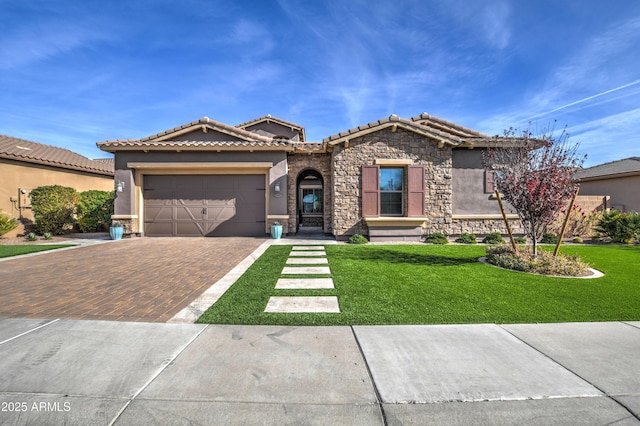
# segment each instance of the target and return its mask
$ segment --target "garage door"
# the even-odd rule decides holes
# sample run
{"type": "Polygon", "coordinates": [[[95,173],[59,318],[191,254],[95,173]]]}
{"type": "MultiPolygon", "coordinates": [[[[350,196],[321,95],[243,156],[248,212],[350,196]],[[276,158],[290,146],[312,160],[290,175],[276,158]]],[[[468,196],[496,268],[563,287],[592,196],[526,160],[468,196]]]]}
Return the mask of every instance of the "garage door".
{"type": "Polygon", "coordinates": [[[144,230],[146,236],[265,236],[265,175],[145,175],[144,180],[144,230]]]}

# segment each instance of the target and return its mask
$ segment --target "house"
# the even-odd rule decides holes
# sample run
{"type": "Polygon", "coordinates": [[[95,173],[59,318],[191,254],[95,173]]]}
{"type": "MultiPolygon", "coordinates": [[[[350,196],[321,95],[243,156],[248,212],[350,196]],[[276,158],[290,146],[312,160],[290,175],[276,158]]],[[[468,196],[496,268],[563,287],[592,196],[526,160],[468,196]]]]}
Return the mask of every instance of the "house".
{"type": "MultiPolygon", "coordinates": [[[[0,135],[0,208],[6,214],[18,219],[24,224],[33,223],[33,218],[29,196],[31,189],[41,186],[52,185],[60,185],[74,188],[79,192],[93,189],[109,191],[113,190],[113,180],[114,172],[113,159],[92,160],[66,149],[42,144],[9,136],[0,135]]],[[[24,228],[22,224],[18,228],[4,236],[11,237],[24,233],[24,228]]]]}
{"type": "Polygon", "coordinates": [[[606,163],[583,169],[578,174],[581,195],[595,195],[605,194],[610,197],[609,204],[605,207],[616,209],[622,211],[633,211],[640,212],[640,157],[631,157],[624,159],[606,163]]]}
{"type": "Polygon", "coordinates": [[[495,144],[497,139],[425,113],[411,118],[402,118],[395,115],[327,137],[321,142],[308,142],[302,126],[269,115],[234,126],[215,121],[206,117],[141,139],[113,140],[96,143],[100,149],[115,154],[115,184],[123,190],[116,193],[114,218],[124,223],[126,234],[153,236],[263,236],[269,233],[271,223],[280,222],[286,234],[295,234],[313,228],[343,240],[354,234],[368,235],[372,240],[418,240],[428,234],[437,231],[452,235],[468,232],[479,234],[505,230],[500,210],[482,164],[482,152],[490,144],[495,144]]]}

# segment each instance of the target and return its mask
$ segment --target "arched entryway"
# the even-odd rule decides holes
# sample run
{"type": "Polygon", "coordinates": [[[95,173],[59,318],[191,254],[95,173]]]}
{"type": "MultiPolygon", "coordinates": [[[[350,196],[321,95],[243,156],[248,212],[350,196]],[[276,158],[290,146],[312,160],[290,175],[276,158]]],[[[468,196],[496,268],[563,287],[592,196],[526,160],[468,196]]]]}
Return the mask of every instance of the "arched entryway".
{"type": "Polygon", "coordinates": [[[325,212],[324,199],[324,182],[322,176],[317,170],[312,169],[308,169],[302,171],[298,176],[296,183],[296,192],[297,232],[304,233],[319,233],[324,232],[324,216],[325,212]]]}

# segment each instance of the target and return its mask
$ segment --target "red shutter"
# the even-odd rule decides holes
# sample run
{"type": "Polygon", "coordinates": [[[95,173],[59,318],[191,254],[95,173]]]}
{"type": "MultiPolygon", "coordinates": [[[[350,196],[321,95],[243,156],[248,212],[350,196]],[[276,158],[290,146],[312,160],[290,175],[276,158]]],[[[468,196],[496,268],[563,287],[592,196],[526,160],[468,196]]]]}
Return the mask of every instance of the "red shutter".
{"type": "Polygon", "coordinates": [[[424,216],[424,209],[425,199],[424,184],[425,176],[424,167],[420,165],[412,165],[408,167],[408,207],[407,216],[411,217],[424,216]]]}
{"type": "Polygon", "coordinates": [[[495,191],[494,177],[495,173],[494,171],[485,170],[485,193],[494,193],[495,191]]]}
{"type": "Polygon", "coordinates": [[[379,166],[375,165],[362,165],[362,217],[375,217],[379,216],[379,166]]]}

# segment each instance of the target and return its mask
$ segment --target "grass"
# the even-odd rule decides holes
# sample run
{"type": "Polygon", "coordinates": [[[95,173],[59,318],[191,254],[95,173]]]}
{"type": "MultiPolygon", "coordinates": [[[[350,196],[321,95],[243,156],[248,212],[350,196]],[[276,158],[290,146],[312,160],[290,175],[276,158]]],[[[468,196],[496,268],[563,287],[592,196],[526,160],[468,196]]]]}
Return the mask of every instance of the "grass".
{"type": "Polygon", "coordinates": [[[50,245],[48,244],[46,245],[0,245],[0,258],[11,257],[26,254],[57,249],[67,247],[73,246],[73,244],[54,244],[50,245]]]}
{"type": "Polygon", "coordinates": [[[559,278],[533,275],[499,269],[478,262],[477,258],[485,255],[484,246],[382,245],[327,245],[326,250],[336,288],[331,290],[276,290],[275,286],[290,251],[291,246],[273,246],[197,321],[203,323],[307,325],[406,324],[501,323],[567,322],[640,320],[640,247],[616,245],[606,246],[564,246],[561,252],[578,255],[593,267],[605,273],[604,277],[596,279],[559,278]],[[338,314],[279,314],[263,312],[269,298],[275,295],[337,295],[342,313],[338,314]]]}

